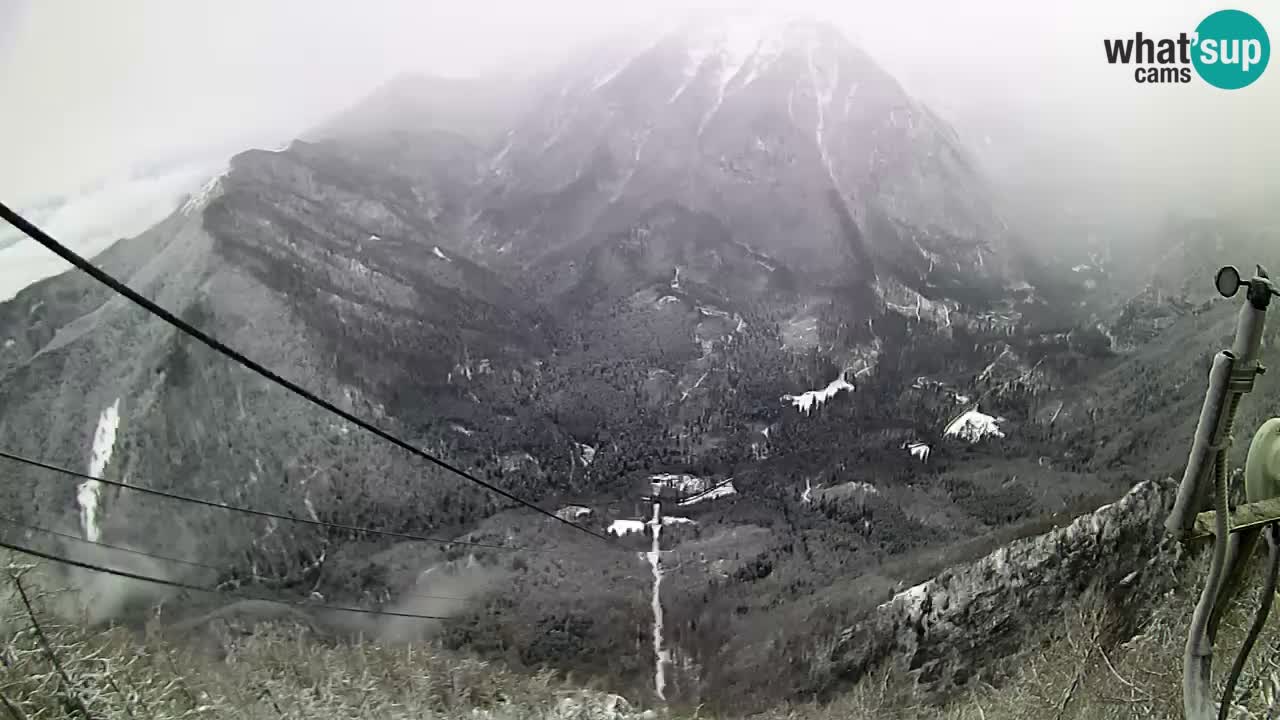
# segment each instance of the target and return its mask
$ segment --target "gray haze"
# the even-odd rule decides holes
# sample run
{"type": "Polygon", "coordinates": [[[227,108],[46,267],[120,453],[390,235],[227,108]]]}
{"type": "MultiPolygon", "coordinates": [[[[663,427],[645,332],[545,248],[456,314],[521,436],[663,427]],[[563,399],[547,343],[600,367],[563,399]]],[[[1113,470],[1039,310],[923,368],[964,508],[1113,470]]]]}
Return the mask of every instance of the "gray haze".
{"type": "MultiPolygon", "coordinates": [[[[232,0],[212,4],[187,0],[122,0],[110,3],[0,1],[0,96],[9,101],[0,117],[0,198],[22,205],[51,197],[120,189],[123,184],[158,175],[178,178],[148,195],[165,206],[238,148],[274,145],[314,126],[401,71],[464,75],[522,72],[553,62],[600,37],[667,21],[690,6],[678,0],[637,3],[618,0],[470,0],[462,2],[279,0],[268,3],[232,0]]],[[[1084,0],[1072,3],[1030,3],[1019,0],[978,0],[968,3],[804,0],[784,3],[699,3],[700,11],[779,6],[834,21],[916,94],[950,120],[1004,182],[1042,194],[1078,191],[1131,203],[1251,210],[1280,197],[1274,173],[1280,154],[1273,120],[1280,109],[1280,68],[1245,90],[1225,93],[1202,85],[1141,86],[1132,81],[1131,71],[1104,63],[1102,38],[1187,31],[1222,4],[1197,0],[1084,0]]],[[[1253,0],[1231,5],[1251,12],[1280,37],[1280,7],[1253,0]]],[[[133,228],[138,212],[123,210],[124,225],[133,228]]],[[[85,232],[76,223],[62,223],[63,232],[85,232]]]]}

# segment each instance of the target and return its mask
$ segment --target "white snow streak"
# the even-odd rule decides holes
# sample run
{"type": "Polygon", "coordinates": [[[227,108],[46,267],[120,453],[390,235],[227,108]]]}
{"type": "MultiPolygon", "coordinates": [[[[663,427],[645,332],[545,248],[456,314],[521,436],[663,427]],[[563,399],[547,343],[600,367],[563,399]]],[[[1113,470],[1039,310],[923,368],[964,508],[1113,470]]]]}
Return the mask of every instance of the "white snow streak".
{"type": "Polygon", "coordinates": [[[740,21],[728,25],[717,52],[720,59],[716,81],[716,94],[714,103],[701,119],[698,130],[699,137],[722,105],[729,85],[743,70],[748,61],[752,59],[763,41],[762,26],[756,22],[740,21]]]}
{"type": "Polygon", "coordinates": [[[655,691],[660,700],[665,700],[665,666],[670,660],[670,652],[663,647],[664,623],[660,592],[663,575],[661,564],[660,534],[662,526],[661,507],[657,501],[653,505],[653,517],[649,524],[652,530],[651,551],[646,555],[652,569],[653,585],[651,605],[653,613],[653,644],[655,655],[655,691]]]}
{"type": "Polygon", "coordinates": [[[833,69],[830,83],[824,87],[820,86],[818,69],[814,60],[814,48],[811,42],[807,55],[809,72],[813,89],[815,96],[817,119],[815,130],[815,141],[825,167],[827,171],[833,187],[843,196],[834,170],[834,166],[825,144],[824,138],[826,123],[826,109],[831,103],[838,81],[838,65],[833,69]]]}
{"type": "Polygon", "coordinates": [[[691,48],[686,58],[683,70],[684,76],[681,83],[669,98],[667,103],[672,103],[681,97],[697,77],[701,68],[712,53],[713,49],[706,45],[691,48]]]}
{"type": "Polygon", "coordinates": [[[588,444],[576,443],[575,444],[580,454],[580,460],[584,467],[592,465],[598,449],[588,444]]]}
{"type": "Polygon", "coordinates": [[[921,442],[915,442],[907,445],[906,448],[913,458],[919,459],[922,462],[927,462],[931,452],[930,446],[921,442]]]}
{"type": "Polygon", "coordinates": [[[437,257],[448,262],[452,262],[452,260],[445,255],[437,245],[433,249],[433,254],[437,257]]]}
{"type": "Polygon", "coordinates": [[[789,402],[806,415],[810,414],[815,407],[819,407],[843,390],[854,391],[855,387],[846,380],[844,370],[839,377],[820,390],[811,390],[799,395],[785,395],[781,398],[782,402],[789,402]]]}
{"type": "Polygon", "coordinates": [[[640,164],[641,155],[646,143],[651,133],[651,129],[646,129],[640,137],[636,144],[633,155],[633,162],[619,182],[618,186],[612,194],[610,202],[616,202],[620,199],[636,172],[640,164]]]}
{"type": "MultiPolygon", "coordinates": [[[[693,392],[691,391],[698,389],[708,376],[710,371],[705,371],[690,389],[682,391],[681,398],[682,403],[693,392]]],[[[705,357],[706,352],[704,352],[705,357]]]]}
{"type": "MultiPolygon", "coordinates": [[[[102,412],[94,435],[90,461],[86,473],[99,478],[111,459],[119,423],[119,398],[102,412]]],[[[77,500],[81,510],[81,522],[84,539],[95,543],[100,537],[99,522],[101,483],[95,480],[87,480],[78,487],[77,500]]]]}

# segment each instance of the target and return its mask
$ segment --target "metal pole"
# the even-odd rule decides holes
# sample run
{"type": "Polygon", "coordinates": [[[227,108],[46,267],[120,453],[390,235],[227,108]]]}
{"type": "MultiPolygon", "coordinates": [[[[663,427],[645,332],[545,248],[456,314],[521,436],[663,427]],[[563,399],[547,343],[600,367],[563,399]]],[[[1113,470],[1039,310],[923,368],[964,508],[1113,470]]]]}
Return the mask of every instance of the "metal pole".
{"type": "Polygon", "coordinates": [[[1173,508],[1165,523],[1167,531],[1180,539],[1188,535],[1203,504],[1205,485],[1204,481],[1210,466],[1208,459],[1223,415],[1227,407],[1228,386],[1236,360],[1234,354],[1229,351],[1220,351],[1214,358],[1209,377],[1208,387],[1186,467],[1173,508]]]}
{"type": "Polygon", "coordinates": [[[1237,317],[1236,331],[1231,350],[1221,352],[1215,356],[1203,405],[1188,461],[1173,510],[1166,521],[1166,531],[1180,539],[1185,538],[1192,527],[1195,516],[1206,504],[1208,487],[1207,478],[1212,467],[1210,460],[1214,446],[1228,440],[1223,435],[1240,397],[1252,388],[1255,377],[1261,370],[1257,363],[1267,307],[1275,290],[1264,269],[1259,266],[1257,275],[1247,283],[1247,300],[1242,306],[1237,317]]]}
{"type": "Polygon", "coordinates": [[[1257,361],[1265,315],[1271,296],[1277,292],[1260,265],[1257,274],[1247,283],[1240,283],[1235,268],[1224,268],[1218,275],[1218,290],[1226,297],[1234,296],[1241,285],[1248,286],[1247,298],[1238,315],[1236,333],[1232,348],[1215,356],[1209,384],[1188,462],[1174,508],[1166,522],[1166,530],[1180,537],[1186,537],[1197,508],[1203,504],[1207,487],[1206,477],[1212,468],[1214,479],[1213,496],[1215,515],[1214,547],[1209,573],[1193,615],[1184,650],[1183,687],[1184,714],[1187,720],[1211,720],[1214,716],[1211,669],[1216,626],[1224,605],[1222,599],[1229,589],[1224,582],[1234,564],[1243,560],[1239,538],[1231,537],[1227,501],[1227,453],[1236,410],[1243,395],[1252,389],[1255,377],[1264,370],[1257,361]]]}

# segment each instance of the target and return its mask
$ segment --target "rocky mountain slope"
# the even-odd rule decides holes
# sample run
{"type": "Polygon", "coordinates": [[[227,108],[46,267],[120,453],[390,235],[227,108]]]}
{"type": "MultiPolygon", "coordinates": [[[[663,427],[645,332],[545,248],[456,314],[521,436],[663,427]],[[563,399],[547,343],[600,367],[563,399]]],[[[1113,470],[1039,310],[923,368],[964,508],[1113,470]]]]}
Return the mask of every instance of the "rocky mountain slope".
{"type": "MultiPolygon", "coordinates": [[[[428,109],[458,88],[430,83],[395,84],[310,138],[278,151],[249,150],[158,226],[114,245],[96,261],[147,296],[291,379],[511,491],[600,531],[613,529],[629,552],[616,552],[415,461],[246,373],[75,273],[44,280],[0,306],[0,432],[5,448],[50,462],[200,497],[352,525],[519,546],[524,552],[464,552],[291,526],[70,482],[26,468],[6,467],[0,498],[17,514],[48,527],[211,564],[217,571],[146,565],[145,571],[223,585],[436,611],[452,618],[432,630],[443,643],[523,666],[579,671],[636,694],[652,693],[656,659],[669,678],[669,700],[755,704],[816,690],[802,655],[899,592],[1005,541],[1094,509],[1149,476],[1149,454],[1132,452],[1144,419],[1117,411],[1147,355],[1116,355],[1118,323],[1077,306],[1084,289],[1029,261],[994,211],[960,137],[832,28],[808,22],[765,24],[733,20],[682,27],[655,40],[603,50],[532,83],[524,113],[482,102],[404,123],[386,122],[387,107],[428,109]],[[650,507],[637,501],[655,485],[679,496],[654,550],[650,507]],[[654,592],[666,623],[654,639],[654,592]]],[[[97,618],[138,609],[135,585],[95,600],[97,618]]],[[[1225,310],[1177,325],[1170,332],[1221,332],[1225,310]]],[[[856,670],[883,654],[877,639],[868,651],[841,649],[840,665],[856,670]]],[[[48,541],[5,527],[5,536],[49,547],[48,541]]],[[[198,616],[217,602],[205,597],[184,611],[198,616]]]]}

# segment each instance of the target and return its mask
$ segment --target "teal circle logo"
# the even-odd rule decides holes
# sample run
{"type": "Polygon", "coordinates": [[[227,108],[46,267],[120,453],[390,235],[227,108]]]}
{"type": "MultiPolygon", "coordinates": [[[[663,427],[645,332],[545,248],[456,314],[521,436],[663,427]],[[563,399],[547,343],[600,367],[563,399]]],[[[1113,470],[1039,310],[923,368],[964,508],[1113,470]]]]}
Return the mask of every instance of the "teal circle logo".
{"type": "Polygon", "coordinates": [[[1269,38],[1262,24],[1250,14],[1239,10],[1222,10],[1209,15],[1197,27],[1196,47],[1192,58],[1195,69],[1203,80],[1218,88],[1232,90],[1246,87],[1258,79],[1266,68],[1269,58],[1269,38]]]}

